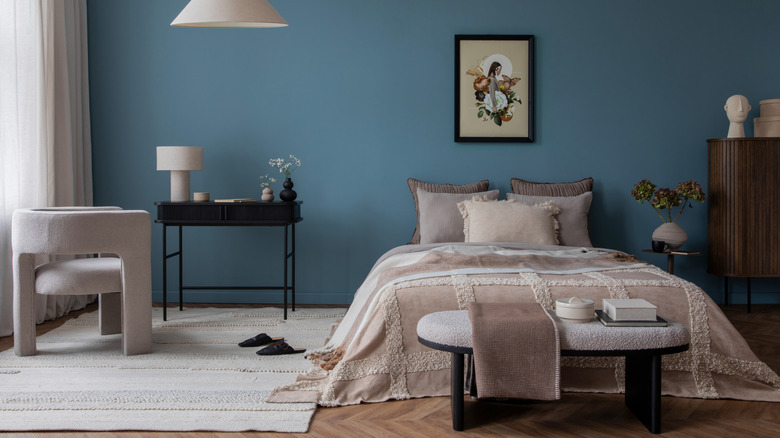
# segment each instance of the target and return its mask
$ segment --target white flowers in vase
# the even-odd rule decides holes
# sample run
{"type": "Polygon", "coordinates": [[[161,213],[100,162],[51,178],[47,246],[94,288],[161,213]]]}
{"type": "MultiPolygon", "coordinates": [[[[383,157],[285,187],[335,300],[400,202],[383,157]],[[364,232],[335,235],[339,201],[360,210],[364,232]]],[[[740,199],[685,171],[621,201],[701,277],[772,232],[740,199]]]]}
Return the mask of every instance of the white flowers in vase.
{"type": "Polygon", "coordinates": [[[269,160],[269,164],[273,167],[277,167],[279,170],[279,172],[284,174],[286,178],[290,178],[290,176],[294,170],[301,166],[301,160],[293,155],[289,155],[290,161],[286,161],[286,160],[282,158],[278,158],[269,160]]]}
{"type": "Polygon", "coordinates": [[[262,201],[268,202],[273,201],[274,197],[272,188],[270,190],[270,184],[276,182],[276,179],[273,177],[271,177],[267,174],[260,177],[261,182],[259,186],[263,187],[261,198],[262,201]]]}
{"type": "Polygon", "coordinates": [[[275,178],[271,177],[267,174],[264,175],[259,177],[261,181],[260,186],[264,188],[269,188],[272,183],[276,182],[275,178]]]}

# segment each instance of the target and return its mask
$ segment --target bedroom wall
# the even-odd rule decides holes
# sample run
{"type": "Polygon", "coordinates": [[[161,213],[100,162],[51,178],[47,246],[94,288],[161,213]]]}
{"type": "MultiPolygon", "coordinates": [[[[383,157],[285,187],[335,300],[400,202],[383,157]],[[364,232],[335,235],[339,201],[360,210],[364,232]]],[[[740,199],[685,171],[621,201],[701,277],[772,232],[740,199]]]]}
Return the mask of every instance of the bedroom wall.
{"type": "MultiPolygon", "coordinates": [[[[754,107],[745,126],[748,137],[761,99],[780,98],[780,58],[776,57],[780,34],[780,3],[770,0],[627,1],[623,0],[495,0],[489,3],[461,0],[333,0],[325,1],[271,0],[291,26],[279,29],[187,29],[168,26],[188,0],[92,0],[88,2],[90,81],[95,202],[154,212],[154,201],[169,199],[169,173],[155,171],[156,145],[193,145],[205,147],[205,169],[192,174],[192,191],[209,191],[213,197],[259,197],[258,176],[272,172],[268,159],[296,154],[304,164],[293,175],[305,219],[298,227],[298,303],[348,303],[376,259],[388,249],[408,242],[415,224],[412,198],[405,181],[409,177],[437,183],[461,184],[488,178],[492,187],[507,192],[510,177],[549,182],[595,177],[594,200],[590,215],[592,239],[595,245],[623,250],[664,268],[665,257],[642,253],[660,220],[648,205],[637,205],[628,192],[643,177],[665,187],[692,178],[706,186],[706,139],[725,137],[729,124],[722,106],[731,94],[745,94],[754,107]],[[536,38],[536,142],[528,144],[470,144],[453,142],[453,34],[533,34],[536,38]]],[[[237,284],[278,283],[281,277],[281,229],[226,228],[185,229],[188,283],[237,284]]],[[[723,279],[706,274],[706,256],[677,258],[677,274],[700,285],[719,303],[723,292],[723,279]]],[[[208,302],[280,302],[280,292],[189,291],[188,300],[208,302]]],[[[678,221],[690,233],[686,249],[706,251],[706,205],[697,204],[678,221]]],[[[754,303],[780,302],[780,280],[768,279],[753,281],[754,303]]],[[[153,225],[153,287],[156,301],[161,299],[161,226],[153,225]]],[[[744,281],[731,281],[736,302],[744,302],[744,281]]],[[[281,180],[272,187],[281,191],[281,180]]]]}

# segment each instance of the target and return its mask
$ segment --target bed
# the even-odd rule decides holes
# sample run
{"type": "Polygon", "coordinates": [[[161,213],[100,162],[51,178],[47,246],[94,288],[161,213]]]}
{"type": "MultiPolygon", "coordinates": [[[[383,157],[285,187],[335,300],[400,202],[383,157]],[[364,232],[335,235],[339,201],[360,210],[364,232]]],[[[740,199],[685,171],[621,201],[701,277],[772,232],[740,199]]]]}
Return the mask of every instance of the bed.
{"type": "MultiPolygon", "coordinates": [[[[698,286],[618,251],[570,244],[579,237],[569,234],[574,230],[565,217],[551,225],[555,241],[523,243],[487,240],[495,230],[489,231],[476,242],[469,242],[469,223],[469,215],[463,211],[464,222],[465,242],[425,242],[426,227],[418,218],[419,240],[390,250],[378,260],[355,295],[353,303],[325,346],[311,355],[316,367],[296,383],[276,390],[277,401],[316,400],[321,406],[337,406],[400,399],[450,395],[450,354],[425,347],[417,341],[416,326],[420,317],[435,311],[466,309],[470,302],[535,302],[552,311],[555,299],[576,296],[595,300],[598,309],[603,298],[644,298],[656,305],[659,316],[683,323],[691,333],[690,349],[686,352],[664,356],[662,394],[709,399],[724,398],[780,402],[780,377],[759,360],[719,308],[698,286]]],[[[624,365],[622,357],[563,357],[561,365],[561,391],[618,393],[624,390],[624,365]]],[[[473,199],[467,202],[496,207],[497,201],[473,199]]],[[[546,210],[546,217],[562,217],[560,208],[546,210]]],[[[574,198],[583,194],[562,193],[559,197],[574,198]]],[[[489,211],[490,220],[495,219],[495,211],[489,211]]],[[[477,186],[471,193],[485,191],[477,186]]],[[[511,232],[520,225],[510,224],[511,232]]],[[[522,217],[523,228],[529,219],[522,217]]]]}

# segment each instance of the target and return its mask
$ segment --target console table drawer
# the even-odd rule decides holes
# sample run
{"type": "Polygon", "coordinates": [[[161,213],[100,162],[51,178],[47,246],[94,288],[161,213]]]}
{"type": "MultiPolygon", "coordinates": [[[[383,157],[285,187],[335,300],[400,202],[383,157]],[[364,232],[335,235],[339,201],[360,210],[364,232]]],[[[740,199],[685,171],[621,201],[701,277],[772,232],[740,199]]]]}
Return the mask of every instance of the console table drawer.
{"type": "Polygon", "coordinates": [[[271,225],[297,222],[301,220],[300,211],[300,201],[294,202],[244,202],[228,203],[206,202],[156,202],[157,210],[157,216],[156,223],[174,224],[203,225],[260,225],[267,224],[271,225]]]}

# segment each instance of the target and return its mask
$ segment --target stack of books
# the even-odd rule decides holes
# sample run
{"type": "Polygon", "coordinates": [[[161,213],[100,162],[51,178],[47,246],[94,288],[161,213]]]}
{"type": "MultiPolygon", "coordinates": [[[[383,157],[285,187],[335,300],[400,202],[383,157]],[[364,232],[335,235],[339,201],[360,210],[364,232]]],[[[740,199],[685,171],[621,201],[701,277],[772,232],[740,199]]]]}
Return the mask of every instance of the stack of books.
{"type": "Polygon", "coordinates": [[[614,326],[621,327],[662,327],[667,326],[667,321],[656,315],[656,306],[643,299],[603,299],[602,304],[603,310],[595,310],[597,319],[606,326],[610,327],[614,326]]]}

